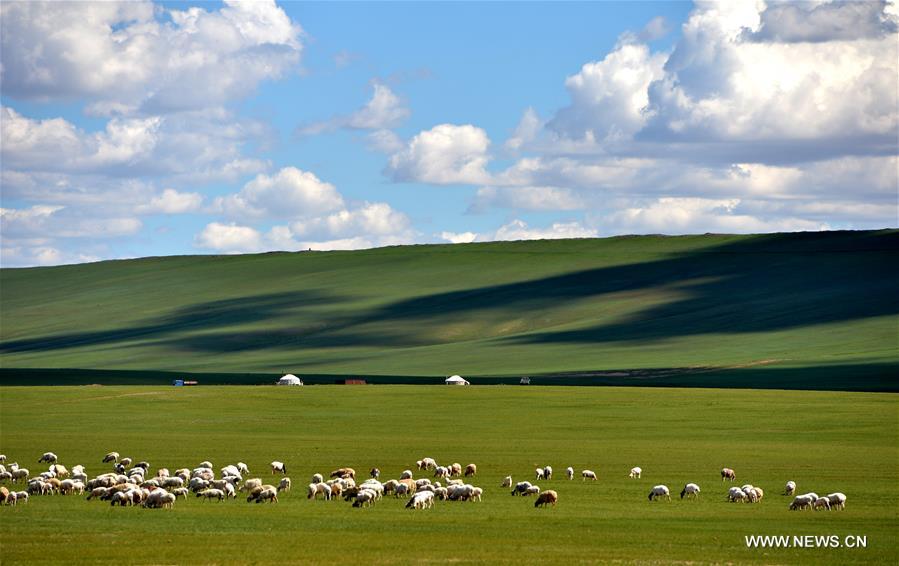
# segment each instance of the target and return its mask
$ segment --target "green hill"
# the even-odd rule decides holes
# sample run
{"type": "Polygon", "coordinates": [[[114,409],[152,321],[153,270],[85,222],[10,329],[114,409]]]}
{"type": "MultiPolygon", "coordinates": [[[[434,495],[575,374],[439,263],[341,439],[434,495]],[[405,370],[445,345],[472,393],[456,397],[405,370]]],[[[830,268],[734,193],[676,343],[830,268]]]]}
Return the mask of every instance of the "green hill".
{"type": "Polygon", "coordinates": [[[477,376],[555,375],[580,382],[692,383],[895,390],[899,296],[899,231],[806,233],[751,236],[710,235],[673,237],[649,236],[596,239],[409,246],[349,252],[313,252],[149,258],[56,267],[0,270],[0,361],[5,381],[23,375],[18,368],[72,368],[214,373],[291,373],[336,376],[443,376],[453,373],[477,376]]]}

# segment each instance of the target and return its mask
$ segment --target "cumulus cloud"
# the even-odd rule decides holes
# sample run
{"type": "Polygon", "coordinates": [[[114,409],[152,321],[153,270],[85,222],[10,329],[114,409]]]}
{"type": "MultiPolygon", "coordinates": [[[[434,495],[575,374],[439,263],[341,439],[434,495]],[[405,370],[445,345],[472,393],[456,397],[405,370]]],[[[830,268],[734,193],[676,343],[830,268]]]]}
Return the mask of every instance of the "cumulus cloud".
{"type": "Polygon", "coordinates": [[[159,195],[152,198],[148,204],[137,206],[136,211],[145,214],[178,214],[198,211],[201,206],[203,198],[201,194],[195,193],[179,192],[175,189],[167,188],[159,195]]]}
{"type": "Polygon", "coordinates": [[[484,212],[492,208],[504,208],[528,211],[576,210],[584,208],[584,201],[573,189],[548,186],[518,186],[514,187],[483,187],[478,190],[468,211],[475,213],[484,212]]]}
{"type": "Polygon", "coordinates": [[[462,243],[493,241],[537,240],[546,239],[591,238],[598,236],[598,231],[577,221],[557,222],[542,228],[529,226],[527,222],[520,219],[514,219],[494,231],[481,233],[469,232],[458,233],[446,231],[440,233],[439,237],[443,240],[452,243],[462,243]]]}
{"type": "Polygon", "coordinates": [[[512,135],[505,143],[506,150],[516,151],[522,148],[522,146],[531,142],[537,137],[543,124],[536,112],[532,107],[528,107],[525,111],[520,121],[512,135]]]}
{"type": "Polygon", "coordinates": [[[410,113],[401,100],[388,86],[375,82],[373,86],[373,96],[363,107],[348,115],[334,117],[326,121],[309,124],[298,128],[297,133],[301,135],[314,135],[339,129],[388,131],[398,126],[409,117],[410,113]]]}
{"type": "Polygon", "coordinates": [[[78,211],[61,206],[43,205],[35,205],[25,209],[0,208],[0,233],[2,233],[4,242],[26,241],[32,243],[40,242],[45,243],[56,238],[107,238],[135,234],[142,226],[141,220],[133,217],[108,217],[100,219],[84,215],[78,211]]]}
{"type": "Polygon", "coordinates": [[[452,243],[470,243],[476,241],[478,238],[478,234],[474,232],[463,232],[459,233],[446,231],[442,231],[438,236],[443,240],[452,243]]]}
{"type": "Polygon", "coordinates": [[[888,10],[891,2],[880,1],[785,2],[771,2],[761,14],[760,24],[757,30],[744,30],[742,38],[750,41],[771,42],[827,42],[837,40],[852,40],[864,38],[879,38],[898,32],[896,15],[888,10]]]}
{"type": "Polygon", "coordinates": [[[489,176],[485,168],[488,161],[489,138],[483,129],[470,125],[440,124],[413,137],[404,148],[390,157],[386,172],[396,181],[422,182],[437,184],[468,184],[489,182],[489,176]]]}
{"type": "Polygon", "coordinates": [[[239,193],[215,199],[212,210],[236,218],[248,217],[263,218],[287,218],[301,216],[307,217],[338,210],[344,206],[343,198],[334,186],[320,180],[315,174],[292,167],[284,167],[274,175],[260,174],[245,185],[239,193]]]}
{"type": "Polygon", "coordinates": [[[149,2],[4,2],[0,7],[2,30],[0,41],[4,92],[15,98],[35,100],[69,99],[77,97],[91,97],[93,112],[104,114],[143,112],[157,113],[208,107],[251,94],[261,81],[280,77],[300,60],[302,30],[271,0],[252,2],[226,1],[221,9],[210,11],[198,8],[164,10],[149,2]]]}
{"type": "Polygon", "coordinates": [[[263,249],[262,235],[256,230],[251,227],[238,225],[234,223],[227,224],[216,222],[212,222],[206,226],[196,238],[195,243],[198,247],[214,250],[229,254],[258,252],[263,249]]]}

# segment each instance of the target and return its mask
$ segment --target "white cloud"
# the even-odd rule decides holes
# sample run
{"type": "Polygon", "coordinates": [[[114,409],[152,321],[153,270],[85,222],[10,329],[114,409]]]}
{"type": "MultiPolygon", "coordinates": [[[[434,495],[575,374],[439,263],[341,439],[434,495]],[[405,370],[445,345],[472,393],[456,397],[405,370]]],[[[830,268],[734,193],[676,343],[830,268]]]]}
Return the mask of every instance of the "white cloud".
{"type": "Polygon", "coordinates": [[[483,212],[491,208],[504,208],[529,211],[575,210],[584,208],[585,204],[579,195],[571,189],[548,186],[516,186],[514,187],[485,187],[478,189],[470,208],[470,212],[483,212]]]}
{"type": "Polygon", "coordinates": [[[314,123],[299,127],[296,132],[302,135],[314,135],[339,129],[388,131],[398,126],[409,117],[410,113],[401,100],[388,86],[375,82],[373,86],[373,95],[364,107],[348,115],[334,117],[330,120],[314,123]]]}
{"type": "Polygon", "coordinates": [[[95,255],[80,253],[68,253],[55,247],[39,245],[35,246],[8,246],[5,242],[0,251],[0,267],[20,267],[45,266],[82,263],[100,261],[100,257],[95,255]]]}
{"type": "Polygon", "coordinates": [[[310,217],[344,208],[344,199],[333,185],[322,181],[312,173],[292,167],[285,167],[272,176],[261,174],[246,184],[239,193],[216,199],[213,204],[213,211],[220,212],[230,217],[277,218],[310,217]]]}
{"type": "Polygon", "coordinates": [[[520,121],[512,135],[505,143],[505,148],[511,151],[516,151],[522,148],[522,146],[531,142],[537,137],[543,124],[536,112],[531,106],[525,110],[520,121]]]}
{"type": "Polygon", "coordinates": [[[476,241],[479,237],[477,233],[473,232],[465,232],[459,233],[444,231],[439,234],[440,238],[448,242],[456,244],[457,243],[470,243],[476,241]]]}
{"type": "Polygon", "coordinates": [[[256,230],[250,227],[237,225],[233,223],[227,224],[214,222],[207,225],[196,238],[195,243],[198,247],[210,249],[230,254],[255,252],[263,250],[262,235],[256,230]]]}
{"type": "Polygon", "coordinates": [[[112,238],[134,234],[140,230],[142,224],[139,219],[131,217],[102,217],[86,216],[79,211],[60,206],[42,205],[35,205],[24,209],[0,208],[0,231],[5,241],[27,240],[32,242],[36,240],[45,241],[57,238],[112,238]]]}
{"type": "Polygon", "coordinates": [[[760,25],[757,31],[745,31],[742,38],[757,41],[796,42],[824,42],[836,40],[851,40],[870,37],[881,37],[898,32],[896,15],[886,10],[891,2],[879,1],[834,1],[832,2],[806,2],[770,3],[762,13],[760,25]]]}
{"type": "Polygon", "coordinates": [[[653,41],[661,38],[668,34],[670,30],[670,26],[664,16],[657,16],[650,20],[644,27],[638,36],[641,41],[653,41]]]}
{"type": "Polygon", "coordinates": [[[91,97],[94,101],[93,110],[100,113],[165,112],[217,105],[252,93],[261,81],[280,77],[300,60],[302,30],[271,0],[254,2],[227,2],[220,10],[208,11],[198,8],[167,11],[171,21],[163,21],[162,10],[150,2],[4,2],[0,7],[2,30],[0,34],[4,92],[14,97],[39,100],[91,97]]]}
{"type": "Polygon", "coordinates": [[[532,228],[525,222],[519,219],[515,219],[499,228],[491,239],[498,240],[526,240],[549,239],[588,238],[597,237],[598,233],[595,229],[589,228],[578,222],[556,222],[545,228],[532,228]]]}
{"type": "Polygon", "coordinates": [[[441,124],[415,135],[403,149],[390,157],[387,172],[396,181],[421,182],[439,184],[460,184],[489,183],[489,176],[485,169],[488,159],[487,151],[490,142],[485,131],[472,125],[441,124]]]}
{"type": "Polygon", "coordinates": [[[709,232],[728,233],[758,233],[800,231],[814,231],[830,229],[827,224],[798,218],[782,218],[765,220],[740,212],[741,201],[737,199],[720,200],[696,198],[662,198],[639,207],[627,208],[614,212],[601,220],[603,230],[613,233],[653,233],[676,234],[709,232]]]}
{"type": "Polygon", "coordinates": [[[367,137],[367,145],[371,150],[387,154],[392,154],[401,150],[404,146],[403,140],[394,132],[390,130],[376,130],[369,133],[367,137]]]}
{"type": "Polygon", "coordinates": [[[201,194],[197,193],[187,193],[179,192],[175,189],[167,188],[159,195],[152,198],[148,204],[137,206],[136,211],[140,213],[149,214],[178,214],[198,211],[201,206],[203,198],[201,194]]]}
{"type": "Polygon", "coordinates": [[[405,214],[394,210],[386,203],[364,203],[361,207],[351,210],[345,209],[323,217],[293,222],[290,226],[293,233],[298,236],[305,237],[326,237],[331,239],[359,235],[363,235],[369,238],[373,237],[388,236],[408,232],[411,227],[411,222],[405,214]]]}

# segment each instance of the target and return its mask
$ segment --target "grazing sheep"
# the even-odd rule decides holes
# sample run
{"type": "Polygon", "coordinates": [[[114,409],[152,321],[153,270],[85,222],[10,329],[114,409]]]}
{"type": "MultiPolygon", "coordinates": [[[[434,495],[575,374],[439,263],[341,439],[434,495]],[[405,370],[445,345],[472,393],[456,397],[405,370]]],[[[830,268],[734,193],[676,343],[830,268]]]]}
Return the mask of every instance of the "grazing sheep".
{"type": "Polygon", "coordinates": [[[569,480],[573,480],[575,473],[574,468],[569,466],[570,467],[566,468],[566,473],[569,480]]]}
{"type": "Polygon", "coordinates": [[[552,467],[548,465],[544,467],[544,478],[547,480],[551,480],[553,471],[552,467]]]}
{"type": "Polygon", "coordinates": [[[110,488],[104,487],[97,487],[92,489],[86,499],[89,500],[93,498],[101,498],[106,495],[110,488]]]}
{"type": "Polygon", "coordinates": [[[213,464],[209,461],[203,461],[196,467],[201,468],[207,468],[211,469],[213,468],[213,464]]]}
{"type": "Polygon", "coordinates": [[[448,479],[450,476],[450,469],[443,466],[439,466],[435,468],[434,477],[438,477],[448,479]]]}
{"type": "Polygon", "coordinates": [[[17,502],[17,492],[9,492],[6,498],[6,504],[8,505],[15,506],[17,502]]]}
{"type": "Polygon", "coordinates": [[[821,508],[828,510],[830,510],[831,507],[829,499],[825,497],[820,497],[814,501],[813,505],[813,509],[816,511],[821,508]]]}
{"type": "Polygon", "coordinates": [[[527,488],[525,492],[522,494],[523,496],[538,495],[539,494],[541,490],[539,486],[535,485],[531,485],[531,486],[527,488]]]}
{"type": "Polygon", "coordinates": [[[310,484],[307,488],[307,499],[313,499],[319,494],[321,494],[324,500],[330,500],[332,496],[332,491],[331,486],[325,483],[320,483],[316,484],[310,484]]]}
{"type": "Polygon", "coordinates": [[[9,489],[5,487],[0,487],[0,504],[4,503],[7,499],[10,493],[9,489]]]}
{"type": "Polygon", "coordinates": [[[27,481],[30,473],[28,469],[22,468],[18,468],[11,471],[11,478],[12,482],[17,483],[19,479],[23,479],[27,481]]]}
{"type": "MultiPolygon", "coordinates": [[[[168,468],[159,468],[156,473],[156,477],[160,479],[164,479],[170,477],[170,472],[168,468]]],[[[74,473],[74,468],[73,471],[74,473]]]]}
{"type": "Polygon", "coordinates": [[[347,467],[345,468],[340,468],[330,473],[330,477],[333,478],[337,477],[344,478],[351,478],[355,480],[355,469],[347,467]]]}
{"type": "Polygon", "coordinates": [[[591,479],[594,481],[598,480],[595,472],[590,470],[583,470],[582,473],[582,481],[585,481],[587,479],[591,479]]]}
{"type": "Polygon", "coordinates": [[[461,464],[457,463],[454,463],[449,467],[450,471],[450,476],[452,477],[461,476],[463,471],[462,468],[461,464]]]}
{"type": "Polygon", "coordinates": [[[0,454],[0,463],[2,463],[6,461],[7,459],[6,455],[0,454]]]}
{"type": "Polygon", "coordinates": [[[544,469],[542,468],[536,468],[535,471],[535,479],[544,479],[544,469]]]}
{"type": "Polygon", "coordinates": [[[847,499],[845,494],[840,492],[836,492],[826,496],[829,501],[831,509],[837,508],[841,510],[845,508],[845,504],[847,499]]]}
{"type": "Polygon", "coordinates": [[[272,503],[278,503],[277,490],[273,487],[271,487],[263,490],[256,499],[256,503],[261,503],[265,501],[272,503]]]}
{"type": "Polygon", "coordinates": [[[687,483],[683,489],[680,495],[681,499],[683,499],[687,496],[692,496],[693,499],[698,498],[700,494],[700,489],[698,485],[694,483],[687,483]]]}
{"type": "Polygon", "coordinates": [[[124,458],[122,458],[119,462],[120,465],[124,468],[130,467],[133,461],[132,458],[128,457],[124,458]]]}
{"type": "Polygon", "coordinates": [[[437,467],[437,462],[432,458],[426,457],[416,462],[419,470],[433,469],[437,467]]]}
{"type": "Polygon", "coordinates": [[[793,481],[788,481],[785,486],[784,495],[785,495],[789,496],[794,494],[796,489],[796,483],[793,481]]]}
{"type": "Polygon", "coordinates": [[[746,502],[750,499],[745,492],[741,489],[736,487],[732,487],[729,491],[728,496],[728,500],[732,502],[746,502]]]}
{"type": "Polygon", "coordinates": [[[448,500],[448,489],[445,487],[436,487],[434,490],[435,497],[441,500],[448,500]]]}
{"type": "Polygon", "coordinates": [[[506,476],[503,480],[501,486],[502,487],[511,487],[512,483],[512,476],[506,476]]]}
{"type": "Polygon", "coordinates": [[[323,478],[322,474],[318,473],[314,474],[312,478],[311,483],[315,484],[323,482],[323,478]]]}
{"type": "MultiPolygon", "coordinates": [[[[431,485],[431,480],[428,478],[422,478],[418,480],[415,480],[415,485],[416,489],[419,489],[425,486],[430,485],[431,485]]],[[[439,486],[439,481],[438,484],[439,486]]]]}
{"type": "Polygon", "coordinates": [[[558,499],[558,495],[556,491],[552,490],[547,490],[540,493],[537,498],[535,502],[535,508],[549,504],[554,507],[558,499]]]}
{"type": "Polygon", "coordinates": [[[119,458],[119,453],[114,451],[106,454],[107,455],[103,458],[102,463],[115,462],[117,462],[119,458]]]}
{"type": "Polygon", "coordinates": [[[465,467],[464,474],[465,477],[473,476],[477,474],[477,468],[476,464],[472,463],[465,467]]]}
{"type": "Polygon", "coordinates": [[[726,480],[733,481],[735,480],[735,473],[733,469],[727,468],[722,468],[720,473],[721,475],[722,481],[726,480]]]}
{"type": "Polygon", "coordinates": [[[249,470],[246,464],[242,462],[238,462],[237,465],[238,471],[239,471],[241,475],[249,475],[249,470]]]}
{"type": "Polygon", "coordinates": [[[72,475],[79,475],[84,474],[86,473],[84,467],[84,466],[79,464],[74,466],[73,467],[71,471],[72,475]]]}
{"type": "Polygon", "coordinates": [[[663,497],[669,501],[670,501],[670,493],[668,487],[664,485],[655,485],[651,490],[648,497],[649,501],[652,501],[663,497]]]}
{"type": "Polygon", "coordinates": [[[188,486],[190,490],[196,493],[205,489],[209,487],[210,482],[201,478],[192,478],[188,486]]]}
{"type": "Polygon", "coordinates": [[[752,490],[755,494],[757,496],[757,500],[761,500],[764,496],[764,492],[762,488],[758,487],[753,487],[752,490]]]}
{"type": "Polygon", "coordinates": [[[630,471],[629,476],[630,478],[635,479],[640,479],[642,472],[642,468],[638,467],[633,467],[630,471]]]}
{"type": "Polygon", "coordinates": [[[220,501],[223,501],[225,497],[224,491],[219,489],[207,489],[196,494],[196,497],[201,497],[205,500],[216,498],[220,501]]]}
{"type": "Polygon", "coordinates": [[[361,489],[355,496],[355,500],[352,505],[354,507],[358,507],[371,506],[376,499],[377,495],[373,490],[365,489],[361,489]]]}
{"type": "Polygon", "coordinates": [[[29,499],[29,493],[26,491],[20,491],[15,493],[16,497],[16,500],[17,504],[20,503],[27,503],[29,499]]]}
{"type": "Polygon", "coordinates": [[[178,488],[174,489],[171,493],[177,498],[178,496],[182,497],[186,500],[189,493],[189,489],[181,487],[183,488],[178,488]]]}
{"type": "Polygon", "coordinates": [[[376,479],[380,478],[380,471],[377,467],[373,467],[370,471],[370,477],[376,479]]]}
{"type": "Polygon", "coordinates": [[[230,464],[220,469],[221,474],[223,477],[228,476],[241,476],[240,470],[234,465],[230,465],[230,464]]]}
{"type": "Polygon", "coordinates": [[[411,470],[404,470],[401,474],[400,479],[409,479],[413,478],[413,474],[411,470]]]}
{"type": "Polygon", "coordinates": [[[184,480],[180,477],[174,476],[176,477],[169,477],[164,479],[161,487],[168,489],[169,488],[180,488],[184,486],[184,480]]]}
{"type": "Polygon", "coordinates": [[[524,494],[531,486],[530,482],[525,481],[521,482],[518,482],[512,490],[511,493],[512,496],[524,494]]]}
{"type": "Polygon", "coordinates": [[[278,491],[289,491],[291,488],[291,481],[289,477],[283,477],[280,482],[277,488],[278,491]]]}
{"type": "Polygon", "coordinates": [[[409,500],[405,506],[406,508],[417,509],[433,508],[434,493],[429,491],[422,491],[424,492],[417,493],[409,500]]]}
{"type": "Polygon", "coordinates": [[[37,462],[38,463],[46,462],[52,464],[57,462],[58,458],[54,453],[50,452],[45,452],[37,462]]]}
{"type": "Polygon", "coordinates": [[[274,474],[279,471],[282,475],[287,473],[286,469],[286,465],[282,462],[278,461],[272,461],[270,465],[271,467],[271,473],[274,474]]]}

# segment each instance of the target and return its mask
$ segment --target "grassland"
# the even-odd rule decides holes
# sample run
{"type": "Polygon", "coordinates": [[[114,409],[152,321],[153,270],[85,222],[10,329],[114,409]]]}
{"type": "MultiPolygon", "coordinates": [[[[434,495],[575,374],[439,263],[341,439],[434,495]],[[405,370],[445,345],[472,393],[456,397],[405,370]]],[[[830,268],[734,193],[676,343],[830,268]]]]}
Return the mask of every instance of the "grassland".
{"type": "Polygon", "coordinates": [[[590,240],[491,243],[448,246],[411,246],[361,251],[154,258],[46,268],[0,270],[0,358],[5,378],[20,383],[38,375],[9,373],[20,368],[70,368],[208,373],[207,383],[241,381],[212,374],[276,374],[286,372],[332,376],[443,376],[453,373],[485,377],[552,375],[602,383],[650,383],[659,376],[668,385],[763,384],[776,387],[800,386],[827,389],[896,390],[899,289],[899,231],[734,236],[632,237],[590,240]]]}
{"type": "Polygon", "coordinates": [[[207,458],[217,466],[242,460],[259,474],[273,458],[286,461],[296,488],[276,505],[253,505],[237,500],[218,504],[179,500],[174,510],[119,508],[77,497],[36,497],[26,505],[0,508],[0,563],[306,563],[310,564],[503,563],[623,563],[895,564],[899,558],[895,488],[899,481],[898,404],[895,394],[685,389],[540,387],[318,386],[301,388],[251,387],[0,387],[0,451],[35,471],[38,454],[53,449],[65,464],[84,463],[93,475],[102,470],[101,455],[113,449],[160,467],[193,466],[207,458]],[[312,474],[347,464],[361,470],[378,465],[386,477],[394,477],[427,454],[443,462],[478,463],[476,483],[486,489],[483,503],[438,503],[435,509],[411,513],[389,497],[370,509],[354,509],[342,502],[306,501],[301,487],[312,474]],[[558,507],[542,510],[498,487],[504,475],[526,480],[535,466],[547,464],[559,472],[569,465],[597,470],[600,480],[594,484],[555,479],[540,486],[559,490],[558,507]],[[744,535],[867,535],[866,549],[747,549],[744,535]],[[845,512],[790,512],[780,490],[787,479],[796,480],[801,491],[844,491],[850,498],[845,512]],[[723,465],[736,469],[739,480],[764,487],[767,497],[757,505],[726,504],[718,471],[723,465]],[[657,483],[665,483],[676,493],[672,503],[648,503],[646,494],[657,483]],[[677,492],[687,480],[701,484],[704,498],[696,503],[677,500],[677,492]],[[627,471],[636,464],[645,469],[642,480],[627,480],[627,471]]]}

